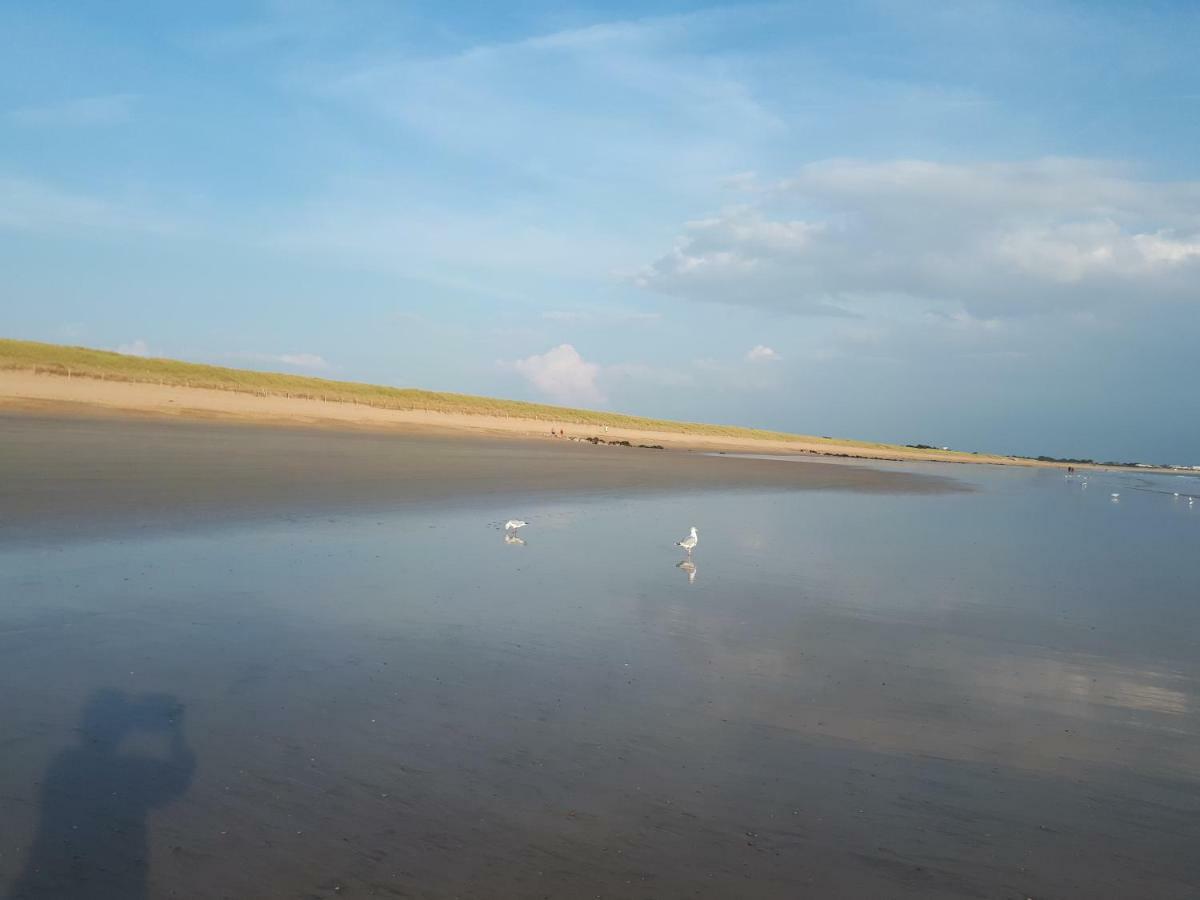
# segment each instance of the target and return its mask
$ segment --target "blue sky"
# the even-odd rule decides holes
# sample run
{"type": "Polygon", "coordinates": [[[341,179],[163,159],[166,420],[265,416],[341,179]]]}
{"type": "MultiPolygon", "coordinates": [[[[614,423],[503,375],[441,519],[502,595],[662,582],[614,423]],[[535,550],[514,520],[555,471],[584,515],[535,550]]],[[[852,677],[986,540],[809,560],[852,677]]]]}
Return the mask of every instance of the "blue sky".
{"type": "Polygon", "coordinates": [[[188,359],[826,434],[1012,452],[1200,463],[1200,417],[1191,398],[1200,368],[1200,8],[1194,4],[897,2],[728,4],[439,4],[288,2],[193,4],[9,3],[0,8],[0,334],[188,359]]]}

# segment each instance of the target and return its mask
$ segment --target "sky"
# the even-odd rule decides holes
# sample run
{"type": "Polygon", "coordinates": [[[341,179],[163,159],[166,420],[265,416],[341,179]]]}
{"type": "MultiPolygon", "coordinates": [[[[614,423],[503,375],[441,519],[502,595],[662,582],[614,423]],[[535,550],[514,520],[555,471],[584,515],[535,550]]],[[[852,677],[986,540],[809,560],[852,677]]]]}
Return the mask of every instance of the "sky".
{"type": "Polygon", "coordinates": [[[1200,4],[901,1],[703,5],[682,2],[592,3],[207,2],[203,4],[22,2],[0,4],[0,335],[229,365],[594,407],[665,417],[972,450],[1200,465],[1200,65],[1200,4]]]}

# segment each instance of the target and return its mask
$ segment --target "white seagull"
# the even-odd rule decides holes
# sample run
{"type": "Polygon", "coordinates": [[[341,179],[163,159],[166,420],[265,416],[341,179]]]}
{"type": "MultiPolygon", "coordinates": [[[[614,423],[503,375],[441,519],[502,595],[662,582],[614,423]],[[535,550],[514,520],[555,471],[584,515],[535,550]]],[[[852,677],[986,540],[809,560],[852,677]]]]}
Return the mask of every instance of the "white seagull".
{"type": "Polygon", "coordinates": [[[509,519],[504,525],[504,531],[514,531],[524,527],[528,524],[526,521],[517,519],[509,519]]]}
{"type": "Polygon", "coordinates": [[[690,555],[698,543],[698,533],[696,527],[692,525],[689,536],[680,541],[676,541],[676,546],[681,547],[690,555]]]}

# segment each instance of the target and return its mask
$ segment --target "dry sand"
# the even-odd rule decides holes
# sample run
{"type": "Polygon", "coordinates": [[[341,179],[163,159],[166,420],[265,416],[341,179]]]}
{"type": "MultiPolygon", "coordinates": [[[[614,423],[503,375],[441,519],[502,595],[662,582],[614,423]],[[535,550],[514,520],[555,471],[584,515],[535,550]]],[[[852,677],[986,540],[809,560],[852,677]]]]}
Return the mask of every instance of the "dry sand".
{"type": "Polygon", "coordinates": [[[0,376],[0,410],[79,414],[114,411],[159,417],[222,419],[273,425],[335,426],[409,433],[470,433],[485,435],[549,438],[550,430],[565,429],[568,438],[598,437],[610,441],[628,440],[636,444],[655,444],[670,448],[733,452],[813,454],[874,459],[1039,465],[1043,463],[1007,457],[864,446],[848,443],[765,440],[686,434],[664,431],[587,427],[576,424],[506,417],[391,410],[344,402],[332,402],[194,388],[67,377],[18,371],[1,371],[0,376]]]}

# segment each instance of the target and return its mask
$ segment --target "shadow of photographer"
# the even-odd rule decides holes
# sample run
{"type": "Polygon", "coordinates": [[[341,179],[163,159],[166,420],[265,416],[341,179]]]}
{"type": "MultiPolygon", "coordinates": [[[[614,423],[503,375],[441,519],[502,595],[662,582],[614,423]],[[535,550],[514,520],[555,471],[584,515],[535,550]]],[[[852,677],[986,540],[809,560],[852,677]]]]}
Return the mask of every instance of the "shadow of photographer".
{"type": "Polygon", "coordinates": [[[147,897],[148,849],[148,813],[181,797],[189,788],[195,769],[195,757],[182,735],[183,707],[173,696],[158,694],[130,695],[114,690],[98,690],[85,702],[76,744],[62,751],[49,766],[39,797],[39,826],[24,870],[9,890],[8,900],[42,900],[48,898],[83,900],[139,900],[147,897]],[[127,751],[130,740],[165,744],[159,756],[127,751]]]}

